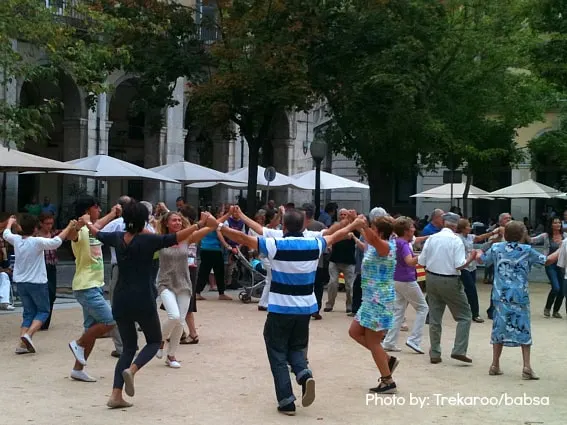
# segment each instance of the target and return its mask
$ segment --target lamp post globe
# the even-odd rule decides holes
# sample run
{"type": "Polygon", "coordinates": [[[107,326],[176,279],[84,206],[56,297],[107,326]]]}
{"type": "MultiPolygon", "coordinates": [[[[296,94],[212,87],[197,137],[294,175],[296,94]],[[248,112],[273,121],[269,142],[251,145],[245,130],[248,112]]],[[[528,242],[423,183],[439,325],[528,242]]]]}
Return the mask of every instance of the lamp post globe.
{"type": "Polygon", "coordinates": [[[327,151],[327,143],[323,140],[322,140],[318,137],[317,136],[310,145],[310,152],[312,157],[316,162],[320,162],[325,158],[327,151]]]}

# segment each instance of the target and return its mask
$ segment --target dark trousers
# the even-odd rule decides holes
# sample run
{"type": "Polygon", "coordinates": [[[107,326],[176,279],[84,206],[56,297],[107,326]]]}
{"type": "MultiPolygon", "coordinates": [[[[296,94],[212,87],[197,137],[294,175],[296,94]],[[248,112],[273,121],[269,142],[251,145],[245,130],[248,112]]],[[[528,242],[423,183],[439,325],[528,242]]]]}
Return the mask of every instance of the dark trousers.
{"type": "MultiPolygon", "coordinates": [[[[563,283],[564,281],[563,274],[560,267],[559,268],[556,264],[552,264],[544,267],[551,285],[551,289],[548,295],[547,300],[545,307],[546,310],[550,310],[553,306],[553,312],[556,313],[560,310],[564,296],[563,295],[563,283]]],[[[567,309],[567,302],[566,307],[567,309]]]]}
{"type": "Polygon", "coordinates": [[[319,313],[322,307],[322,301],[324,289],[324,282],[325,272],[323,268],[318,267],[316,273],[314,288],[314,292],[317,300],[318,310],[319,313]]]}
{"type": "Polygon", "coordinates": [[[121,318],[116,320],[117,325],[123,345],[123,350],[118,360],[115,368],[113,389],[122,389],[124,384],[122,372],[131,366],[132,362],[141,368],[153,358],[159,349],[162,339],[161,326],[158,314],[156,309],[153,311],[142,311],[127,318],[121,318]],[[139,353],[135,360],[134,359],[138,346],[138,333],[136,327],[137,322],[145,335],[146,344],[139,353]]]}
{"type": "Polygon", "coordinates": [[[43,331],[49,328],[52,316],[53,309],[54,303],[56,299],[57,279],[57,272],[56,265],[51,265],[47,264],[46,267],[48,283],[49,298],[50,308],[50,313],[48,318],[43,324],[41,328],[43,331]]]}
{"type": "Polygon", "coordinates": [[[221,251],[205,250],[201,250],[200,255],[200,261],[198,273],[196,294],[200,294],[208,282],[208,280],[211,268],[214,272],[215,279],[219,294],[220,295],[224,294],[225,290],[225,284],[224,261],[223,253],[221,251]]]}
{"type": "Polygon", "coordinates": [[[465,270],[461,270],[461,280],[463,284],[465,293],[472,313],[473,318],[479,317],[479,306],[478,295],[476,285],[476,270],[472,271],[465,270]]]}
{"type": "Polygon", "coordinates": [[[292,370],[296,377],[297,384],[302,385],[308,378],[312,377],[312,373],[308,368],[305,353],[308,347],[310,315],[291,315],[268,313],[264,329],[264,337],[269,361],[273,377],[278,404],[281,408],[295,401],[289,373],[288,364],[291,365],[292,370]]]}
{"type": "Polygon", "coordinates": [[[353,288],[352,309],[352,313],[356,314],[361,305],[362,301],[361,275],[360,273],[357,273],[355,280],[353,284],[353,288]]]}

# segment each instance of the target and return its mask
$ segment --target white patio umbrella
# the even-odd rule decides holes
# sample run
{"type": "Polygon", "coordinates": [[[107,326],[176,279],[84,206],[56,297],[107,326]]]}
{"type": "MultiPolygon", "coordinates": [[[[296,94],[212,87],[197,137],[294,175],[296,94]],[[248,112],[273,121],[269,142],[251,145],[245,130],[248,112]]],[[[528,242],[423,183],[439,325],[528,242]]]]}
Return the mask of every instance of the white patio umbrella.
{"type": "MultiPolygon", "coordinates": [[[[61,171],[54,171],[54,173],[79,176],[104,180],[126,179],[139,180],[153,180],[180,184],[180,182],[170,178],[122,160],[106,155],[95,155],[66,162],[67,168],[61,171]],[[68,167],[71,166],[94,171],[78,171],[68,167]]],[[[23,173],[27,175],[33,173],[23,173]]]]}
{"type": "Polygon", "coordinates": [[[14,149],[10,149],[0,145],[0,172],[34,171],[47,171],[66,170],[71,169],[77,171],[83,171],[94,170],[90,167],[85,167],[78,165],[74,165],[42,157],[19,151],[14,149]]]}
{"type": "MultiPolygon", "coordinates": [[[[338,189],[344,189],[348,188],[357,189],[369,189],[369,186],[355,181],[322,171],[321,171],[320,176],[321,190],[338,189]]],[[[289,177],[296,186],[309,190],[314,190],[315,188],[316,170],[313,170],[296,174],[289,177]]]]}
{"type": "MultiPolygon", "coordinates": [[[[264,167],[258,166],[257,175],[257,189],[264,189],[276,187],[292,187],[300,189],[309,189],[309,188],[300,186],[289,177],[280,173],[276,173],[276,177],[273,181],[268,183],[264,175],[266,169],[264,167]]],[[[235,183],[224,181],[200,183],[194,183],[186,186],[193,188],[208,188],[220,184],[233,188],[242,189],[247,187],[248,175],[249,170],[248,167],[244,167],[228,172],[227,174],[244,182],[245,183],[235,183]]]]}
{"type": "Polygon", "coordinates": [[[490,196],[497,198],[524,199],[530,199],[541,198],[546,199],[557,198],[563,196],[564,192],[559,191],[551,187],[544,185],[533,180],[531,179],[500,189],[490,193],[490,196]]]}
{"type": "Polygon", "coordinates": [[[0,172],[4,173],[3,178],[1,211],[5,210],[6,204],[6,172],[31,171],[47,171],[66,170],[70,168],[79,172],[93,169],[90,167],[83,167],[79,165],[72,165],[62,162],[23,152],[0,145],[0,172]]]}
{"type": "Polygon", "coordinates": [[[228,174],[193,163],[185,161],[180,161],[180,162],[164,165],[149,170],[159,174],[176,180],[185,183],[210,182],[227,182],[245,184],[247,180],[243,180],[232,176],[228,174]]]}
{"type": "MultiPolygon", "coordinates": [[[[449,183],[412,195],[411,198],[422,198],[445,199],[451,199],[451,184],[449,183]]],[[[490,193],[472,185],[469,187],[468,199],[492,199],[490,193]]],[[[453,199],[463,199],[466,183],[454,183],[452,188],[453,194],[453,199]]]]}

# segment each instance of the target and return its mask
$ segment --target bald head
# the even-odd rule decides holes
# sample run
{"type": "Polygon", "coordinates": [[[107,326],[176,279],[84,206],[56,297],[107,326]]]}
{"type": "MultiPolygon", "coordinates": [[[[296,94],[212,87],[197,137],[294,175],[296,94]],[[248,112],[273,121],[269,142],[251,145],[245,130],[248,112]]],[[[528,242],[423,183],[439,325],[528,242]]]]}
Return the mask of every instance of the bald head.
{"type": "Polygon", "coordinates": [[[124,207],[132,202],[132,198],[126,195],[122,195],[118,200],[117,203],[124,208],[124,207]]]}

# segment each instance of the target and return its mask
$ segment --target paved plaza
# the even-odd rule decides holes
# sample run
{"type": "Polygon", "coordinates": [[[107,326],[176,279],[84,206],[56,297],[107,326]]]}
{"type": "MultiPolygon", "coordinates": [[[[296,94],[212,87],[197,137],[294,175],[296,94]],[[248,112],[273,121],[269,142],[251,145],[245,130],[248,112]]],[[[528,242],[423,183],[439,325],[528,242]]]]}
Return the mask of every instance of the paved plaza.
{"type": "MultiPolygon", "coordinates": [[[[182,370],[168,369],[162,361],[155,359],[138,375],[134,408],[110,411],[105,405],[111,389],[115,359],[111,358],[112,343],[110,339],[99,340],[89,361],[88,372],[99,380],[95,383],[72,382],[68,377],[74,360],[66,344],[81,333],[82,312],[70,299],[59,300],[50,331],[36,334],[37,354],[18,356],[12,353],[17,341],[20,312],[0,314],[1,423],[52,425],[86,424],[90,425],[129,424],[213,424],[217,425],[292,424],[346,425],[405,424],[490,424],[509,425],[548,424],[559,425],[567,423],[565,344],[567,340],[567,319],[544,319],[542,312],[549,285],[533,284],[532,291],[533,368],[541,377],[541,381],[522,381],[521,376],[521,354],[519,348],[505,348],[502,360],[503,376],[488,376],[491,357],[490,334],[491,322],[472,324],[469,354],[475,363],[467,366],[449,358],[456,326],[447,311],[443,335],[443,364],[430,365],[427,355],[412,354],[408,348],[398,355],[402,361],[394,376],[400,390],[396,396],[383,395],[367,400],[367,388],[375,385],[379,375],[369,354],[351,340],[346,332],[351,321],[344,313],[344,293],[340,295],[334,312],[324,314],[324,321],[312,321],[309,358],[317,383],[317,399],[310,408],[299,408],[295,419],[277,414],[274,390],[262,336],[265,313],[258,312],[255,304],[216,301],[214,293],[204,293],[211,299],[199,303],[197,317],[200,344],[181,346],[177,357],[182,361],[182,370]],[[537,401],[545,405],[534,406],[537,401]]],[[[478,283],[482,312],[486,310],[490,286],[478,283]]],[[[429,348],[427,329],[422,347],[429,348]]],[[[408,318],[411,324],[414,315],[410,308],[408,318]]],[[[300,388],[295,386],[296,395],[300,394],[300,388]]]]}

